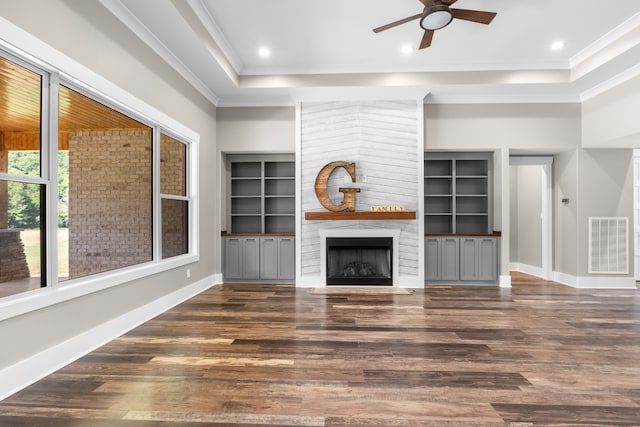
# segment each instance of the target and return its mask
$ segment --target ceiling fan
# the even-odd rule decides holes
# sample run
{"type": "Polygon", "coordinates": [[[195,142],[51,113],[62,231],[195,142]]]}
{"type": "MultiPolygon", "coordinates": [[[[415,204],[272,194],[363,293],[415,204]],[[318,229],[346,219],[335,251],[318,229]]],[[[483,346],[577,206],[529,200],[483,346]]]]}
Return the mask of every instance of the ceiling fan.
{"type": "Polygon", "coordinates": [[[425,30],[420,44],[419,49],[430,47],[434,31],[442,28],[448,25],[454,18],[484,24],[489,24],[498,13],[492,12],[450,8],[449,6],[455,3],[458,0],[419,0],[424,6],[423,12],[373,29],[375,34],[418,19],[420,20],[420,27],[425,30]]]}

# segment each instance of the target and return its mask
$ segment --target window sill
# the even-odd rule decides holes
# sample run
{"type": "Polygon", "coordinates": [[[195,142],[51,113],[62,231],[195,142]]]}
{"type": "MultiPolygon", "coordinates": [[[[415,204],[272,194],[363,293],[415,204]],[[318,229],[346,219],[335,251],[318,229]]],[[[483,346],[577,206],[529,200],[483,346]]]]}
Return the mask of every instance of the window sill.
{"type": "Polygon", "coordinates": [[[185,255],[160,262],[148,263],[126,268],[111,272],[107,272],[69,281],[56,285],[25,292],[0,299],[0,321],[8,319],[84,296],[156,274],[170,270],[199,261],[199,255],[185,255]]]}

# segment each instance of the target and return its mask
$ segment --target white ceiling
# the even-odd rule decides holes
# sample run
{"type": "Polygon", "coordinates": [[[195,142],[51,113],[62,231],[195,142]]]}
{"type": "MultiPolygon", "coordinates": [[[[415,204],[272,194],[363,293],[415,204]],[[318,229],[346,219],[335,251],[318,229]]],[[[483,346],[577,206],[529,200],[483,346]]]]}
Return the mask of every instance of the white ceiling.
{"type": "Polygon", "coordinates": [[[299,100],[378,98],[425,98],[425,102],[578,102],[640,74],[640,0],[634,0],[459,0],[451,7],[498,12],[490,25],[457,20],[435,33],[431,47],[404,55],[400,48],[408,43],[416,50],[422,36],[417,20],[377,34],[371,29],[423,11],[419,0],[156,0],[100,0],[104,5],[215,105],[222,106],[249,105],[290,105],[299,100]],[[563,51],[551,51],[550,44],[561,39],[567,44],[563,51]],[[265,45],[272,51],[269,58],[260,57],[257,50],[265,45]]]}

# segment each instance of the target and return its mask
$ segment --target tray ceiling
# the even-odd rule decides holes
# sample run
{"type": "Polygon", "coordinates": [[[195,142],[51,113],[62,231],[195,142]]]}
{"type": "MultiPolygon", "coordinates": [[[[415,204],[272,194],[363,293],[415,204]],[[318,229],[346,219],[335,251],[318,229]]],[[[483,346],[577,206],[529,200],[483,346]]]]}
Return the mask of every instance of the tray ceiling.
{"type": "Polygon", "coordinates": [[[422,34],[417,20],[375,35],[372,28],[421,12],[423,6],[419,0],[277,0],[218,0],[154,1],[151,8],[147,0],[100,0],[103,4],[215,105],[253,105],[286,104],[308,99],[401,98],[425,96],[428,102],[578,102],[609,86],[638,75],[640,53],[640,1],[620,0],[604,3],[598,0],[458,0],[454,7],[498,12],[496,18],[488,26],[459,20],[436,32],[431,48],[416,50],[422,34]],[[565,41],[565,48],[559,51],[550,50],[551,43],[559,40],[565,41]],[[268,47],[271,54],[267,59],[257,54],[261,47],[268,47]],[[414,48],[409,54],[401,53],[404,45],[414,48]]]}

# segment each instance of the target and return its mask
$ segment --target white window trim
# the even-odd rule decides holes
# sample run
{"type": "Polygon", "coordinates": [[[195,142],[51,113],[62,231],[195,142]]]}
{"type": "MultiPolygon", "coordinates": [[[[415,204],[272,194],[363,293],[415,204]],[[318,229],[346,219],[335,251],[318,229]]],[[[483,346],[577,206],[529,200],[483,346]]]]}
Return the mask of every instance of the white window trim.
{"type": "MultiPolygon", "coordinates": [[[[73,280],[59,284],[54,283],[50,286],[6,297],[0,298],[0,321],[86,295],[199,261],[199,205],[198,162],[200,135],[194,131],[105,79],[93,71],[58,51],[4,18],[0,16],[0,47],[9,53],[30,62],[53,75],[59,76],[59,82],[72,84],[99,99],[115,106],[119,111],[141,119],[155,130],[159,130],[187,143],[188,197],[190,201],[189,225],[189,254],[170,258],[165,260],[156,257],[154,261],[73,280]]],[[[57,258],[57,249],[50,248],[48,255],[53,259],[57,258]]],[[[154,193],[154,197],[159,197],[159,187],[154,193]]],[[[49,193],[58,185],[51,184],[49,193]]],[[[158,245],[157,237],[154,241],[154,248],[158,245]]],[[[154,231],[158,235],[160,230],[156,227],[154,231]]],[[[50,166],[54,157],[50,155],[50,166]]],[[[56,124],[48,122],[49,127],[56,124]]],[[[52,202],[47,200],[49,208],[52,202]]]]}

